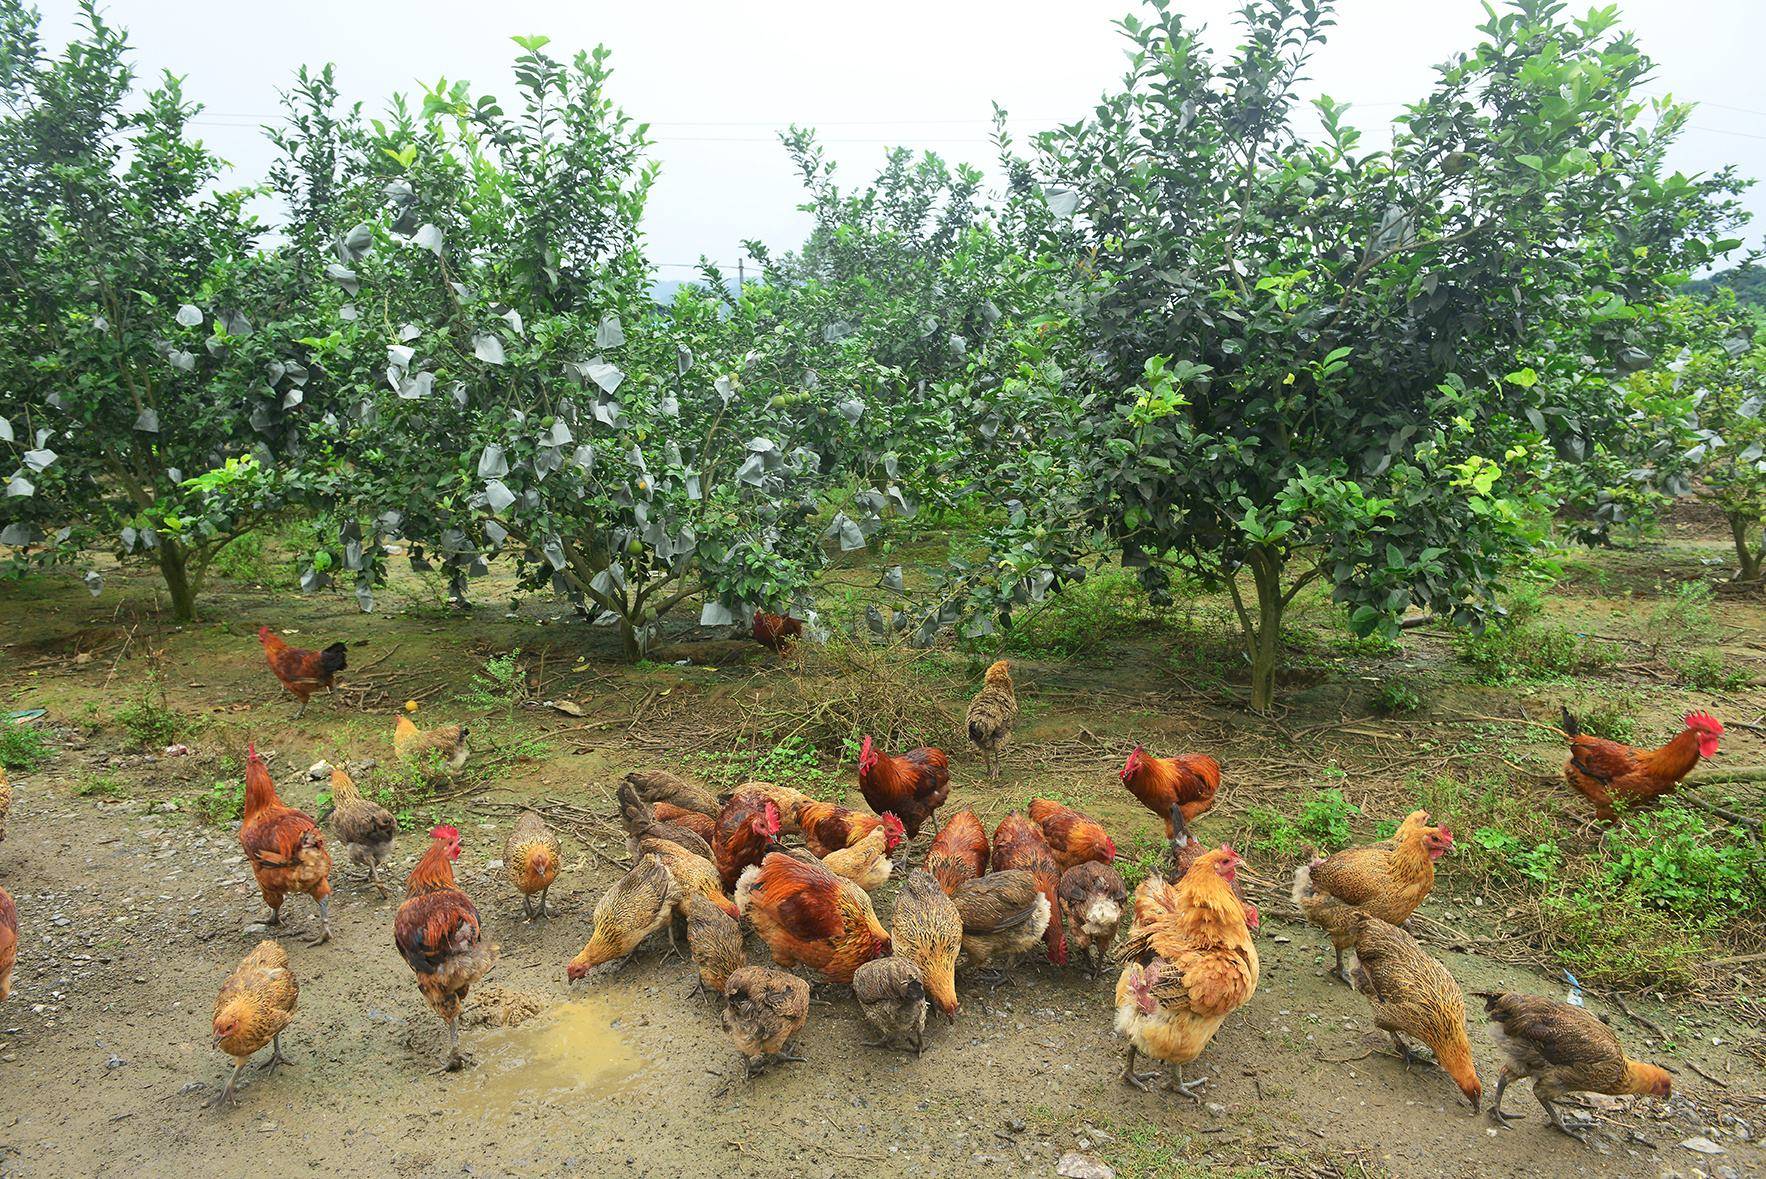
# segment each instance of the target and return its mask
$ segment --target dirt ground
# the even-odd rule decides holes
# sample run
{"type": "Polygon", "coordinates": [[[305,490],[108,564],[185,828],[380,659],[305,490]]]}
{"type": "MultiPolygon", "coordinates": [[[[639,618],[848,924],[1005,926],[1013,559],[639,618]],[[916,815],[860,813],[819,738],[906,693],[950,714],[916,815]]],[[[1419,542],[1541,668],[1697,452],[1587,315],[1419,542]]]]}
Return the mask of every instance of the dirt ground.
{"type": "MultiPolygon", "coordinates": [[[[706,647],[717,667],[615,666],[607,632],[562,622],[549,602],[509,610],[482,586],[471,618],[448,617],[412,587],[396,587],[367,618],[345,597],[300,598],[248,585],[218,586],[204,623],[178,628],[153,610],[151,580],[111,571],[105,596],[92,600],[70,575],[0,586],[7,707],[46,707],[55,760],[15,779],[0,878],[16,899],[23,933],[13,996],[0,1010],[0,1175],[338,1174],[1035,1175],[1076,1174],[1073,1153],[1121,1174],[1732,1176],[1766,1173],[1766,1075],[1743,1047],[1760,1037],[1729,998],[1759,981],[1623,995],[1632,1017],[1590,990],[1635,1055],[1675,1066],[1677,1094],[1666,1104],[1597,1099],[1591,1148],[1554,1134],[1523,1082],[1506,1100],[1525,1119],[1504,1132],[1470,1114],[1442,1072],[1393,1058],[1361,999],[1329,975],[1329,943],[1271,899],[1259,941],[1263,980],[1188,1075],[1209,1077],[1202,1105],[1121,1084],[1122,1044],[1111,1031],[1113,980],[1028,962],[996,991],[959,979],[964,1008],[952,1026],[936,1021],[923,1057],[861,1047],[868,1034],[849,995],[821,987],[798,1046],[807,1059],[747,1081],[686,965],[657,937],[625,963],[569,988],[562,968],[587,937],[589,913],[622,854],[610,823],[565,829],[566,861],[549,921],[527,924],[498,867],[511,804],[557,800],[611,816],[611,787],[627,769],[667,765],[706,777],[718,746],[739,758],[773,747],[805,691],[802,673],[736,647],[706,647]],[[299,1013],[284,1039],[293,1068],[249,1075],[234,1111],[204,1108],[231,1066],[208,1042],[214,991],[259,934],[263,907],[230,825],[202,823],[194,802],[254,738],[288,803],[312,808],[316,760],[390,759],[392,715],[407,696],[424,700],[420,721],[467,717],[514,759],[412,816],[457,822],[466,837],[459,873],[502,953],[478,1012],[537,1009],[517,1027],[467,1026],[465,1073],[433,1074],[445,1037],[392,944],[393,899],[334,876],[333,941],[311,948],[312,902],[291,897],[283,937],[301,986],[299,1013]],[[298,723],[251,636],[260,622],[350,644],[354,690],[314,704],[298,723]],[[540,697],[579,703],[583,717],[527,706],[510,718],[469,716],[452,697],[489,653],[522,646],[540,697]],[[131,747],[114,713],[141,697],[154,673],[189,731],[187,757],[131,747]]],[[[989,825],[1031,794],[1057,792],[1145,847],[1157,822],[1122,792],[1114,774],[1129,743],[1217,750],[1228,771],[1224,801],[1198,828],[1220,839],[1255,805],[1276,805],[1328,780],[1362,802],[1364,819],[1397,811],[1396,786],[1420,739],[1445,747],[1472,735],[1438,714],[1401,724],[1369,718],[1369,675],[1353,659],[1286,695],[1286,714],[1263,723],[1186,686],[1155,641],[1101,657],[1018,662],[1026,719],[996,787],[953,727],[942,737],[956,771],[949,809],[971,804],[989,825]]],[[[1500,988],[1563,996],[1566,980],[1483,935],[1504,899],[1454,887],[1451,859],[1428,906],[1430,945],[1467,991],[1500,988]]],[[[1766,608],[1756,599],[1723,600],[1733,656],[1755,667],[1755,686],[1713,695],[1637,680],[1652,732],[1691,703],[1750,718],[1761,712],[1766,608]]],[[[1624,577],[1671,560],[1699,570],[1697,545],[1607,559],[1562,584],[1601,629],[1638,621],[1624,577]]],[[[1513,787],[1563,816],[1567,839],[1589,839],[1574,799],[1539,778],[1562,762],[1551,742],[1523,729],[1490,753],[1536,773],[1513,787]]],[[[1465,714],[1548,716],[1554,689],[1465,689],[1453,702],[1465,714]]],[[[980,660],[955,658],[921,687],[952,718],[977,683],[980,660]]],[[[1451,640],[1413,633],[1389,662],[1427,680],[1450,661],[1451,640]]],[[[851,761],[822,741],[820,768],[805,787],[836,795],[854,786],[851,761]]],[[[1472,1046],[1489,1098],[1500,1063],[1475,1020],[1472,1046]]],[[[1732,728],[1731,764],[1760,764],[1766,740],[1732,728]]],[[[402,881],[423,841],[407,832],[390,875],[402,881]]]]}

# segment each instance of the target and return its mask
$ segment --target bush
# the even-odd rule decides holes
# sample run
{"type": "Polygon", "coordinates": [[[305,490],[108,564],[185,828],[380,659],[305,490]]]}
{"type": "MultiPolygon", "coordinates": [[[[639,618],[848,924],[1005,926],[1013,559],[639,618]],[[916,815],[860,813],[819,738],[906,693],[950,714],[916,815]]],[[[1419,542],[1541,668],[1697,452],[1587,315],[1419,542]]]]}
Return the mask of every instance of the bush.
{"type": "Polygon", "coordinates": [[[1635,698],[1628,696],[1618,700],[1595,697],[1569,705],[1583,732],[1589,735],[1634,745],[1639,739],[1639,730],[1634,716],[1635,698]]]}
{"type": "Polygon", "coordinates": [[[1544,898],[1541,905],[1546,937],[1559,961],[1587,982],[1619,986],[1685,984],[1692,981],[1695,963],[1706,954],[1703,941],[1683,920],[1641,904],[1634,895],[1601,895],[1574,888],[1567,892],[1544,898]]]}
{"type": "Polygon", "coordinates": [[[525,672],[520,660],[520,648],[516,648],[502,655],[494,656],[486,661],[481,672],[472,674],[469,688],[457,698],[469,707],[484,711],[504,711],[506,719],[513,719],[515,708],[528,696],[525,672]]]}
{"type": "Polygon", "coordinates": [[[1097,571],[1061,593],[1046,598],[1042,604],[1023,613],[1010,628],[994,636],[974,641],[977,650],[1044,658],[1069,658],[1092,652],[1107,642],[1163,622],[1167,616],[1154,606],[1130,572],[1110,566],[1097,571]]]}
{"type": "Polygon", "coordinates": [[[234,775],[214,781],[206,791],[198,795],[192,800],[191,809],[202,822],[215,826],[227,826],[242,820],[245,795],[245,785],[242,777],[234,775]]]}
{"type": "Polygon", "coordinates": [[[1679,652],[1670,655],[1668,662],[1678,681],[1684,686],[1698,690],[1718,692],[1736,691],[1749,687],[1753,678],[1747,673],[1731,668],[1718,653],[1711,651],[1679,652]]]}
{"type": "Polygon", "coordinates": [[[1678,584],[1650,610],[1647,621],[1647,632],[1652,653],[1659,653],[1665,648],[1697,646],[1715,639],[1720,632],[1712,611],[1715,595],[1709,583],[1701,580],[1689,580],[1678,584]]]}
{"type": "Polygon", "coordinates": [[[38,727],[0,720],[0,767],[29,773],[48,763],[52,757],[44,731],[38,727]]]}
{"type": "Polygon", "coordinates": [[[142,749],[158,749],[194,732],[200,727],[200,721],[183,715],[167,706],[160,691],[157,676],[152,678],[135,701],[118,709],[112,719],[125,730],[133,746],[142,749]]]}
{"type": "Polygon", "coordinates": [[[1649,907],[1672,911],[1705,926],[1728,916],[1766,908],[1766,847],[1736,828],[1711,829],[1700,813],[1672,805],[1624,815],[1607,836],[1608,855],[1598,877],[1602,885],[1616,892],[1629,892],[1649,907]]]}
{"type": "Polygon", "coordinates": [[[1309,846],[1315,851],[1328,853],[1344,846],[1350,841],[1349,817],[1358,813],[1358,808],[1349,803],[1337,787],[1320,791],[1300,809],[1298,816],[1292,818],[1281,812],[1268,808],[1253,808],[1249,813],[1251,831],[1247,845],[1249,849],[1269,853],[1282,858],[1293,858],[1309,846]]]}
{"type": "Polygon", "coordinates": [[[1596,669],[1613,661],[1609,653],[1565,626],[1543,620],[1543,597],[1537,589],[1530,587],[1512,596],[1507,617],[1459,640],[1460,658],[1478,671],[1478,678],[1490,684],[1559,678],[1596,669]]]}
{"type": "Polygon", "coordinates": [[[1410,714],[1420,710],[1422,702],[1420,695],[1402,680],[1388,680],[1383,683],[1373,699],[1373,709],[1381,715],[1390,716],[1410,714]]]}
{"type": "Polygon", "coordinates": [[[1554,841],[1544,841],[1533,844],[1500,827],[1485,826],[1474,829],[1470,838],[1473,845],[1489,855],[1498,867],[1499,874],[1513,873],[1542,884],[1551,884],[1559,878],[1563,864],[1563,853],[1554,841]]]}
{"type": "Polygon", "coordinates": [[[261,533],[252,530],[237,537],[216,552],[211,561],[210,572],[231,580],[245,582],[261,582],[266,581],[265,542],[261,533]]]}

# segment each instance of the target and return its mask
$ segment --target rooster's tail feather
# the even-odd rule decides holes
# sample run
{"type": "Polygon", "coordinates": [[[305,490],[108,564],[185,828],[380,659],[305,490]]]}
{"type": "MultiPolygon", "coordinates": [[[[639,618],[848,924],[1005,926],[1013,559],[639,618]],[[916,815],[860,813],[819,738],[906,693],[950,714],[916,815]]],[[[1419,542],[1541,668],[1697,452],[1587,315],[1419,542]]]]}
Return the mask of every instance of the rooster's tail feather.
{"type": "Polygon", "coordinates": [[[346,657],[347,645],[342,641],[331,644],[321,651],[321,666],[328,672],[334,673],[346,668],[346,657]]]}
{"type": "Polygon", "coordinates": [[[1574,739],[1582,734],[1579,722],[1569,710],[1567,705],[1562,705],[1561,709],[1564,731],[1569,738],[1574,739]]]}

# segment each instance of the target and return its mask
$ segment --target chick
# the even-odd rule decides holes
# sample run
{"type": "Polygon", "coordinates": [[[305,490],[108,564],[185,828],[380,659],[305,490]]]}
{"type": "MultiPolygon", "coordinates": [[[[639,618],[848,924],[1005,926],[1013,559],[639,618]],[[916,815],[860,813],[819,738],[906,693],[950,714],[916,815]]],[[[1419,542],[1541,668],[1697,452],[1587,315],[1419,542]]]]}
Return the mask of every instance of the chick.
{"type": "Polygon", "coordinates": [[[546,906],[550,887],[557,877],[561,862],[561,846],[557,835],[537,812],[528,809],[518,817],[505,843],[504,864],[510,883],[522,894],[524,915],[529,920],[547,916],[546,906]],[[539,897],[536,914],[532,897],[537,893],[539,897]]]}
{"type": "Polygon", "coordinates": [[[288,1061],[280,1049],[280,1036],[293,1017],[298,997],[298,985],[284,948],[274,940],[264,940],[246,956],[222,986],[215,1003],[212,1029],[215,1046],[233,1058],[236,1065],[223,1090],[209,1104],[236,1104],[236,1084],[250,1057],[267,1044],[273,1047],[272,1056],[262,1065],[273,1074],[277,1065],[288,1061]]]}
{"type": "Polygon", "coordinates": [[[923,1051],[925,1025],[928,1012],[927,992],[920,967],[908,959],[894,955],[869,961],[856,971],[850,985],[865,1017],[879,1033],[879,1039],[864,1042],[867,1046],[878,1047],[890,1046],[904,1034],[916,1055],[923,1051]]]}
{"type": "Polygon", "coordinates": [[[809,1006],[810,985],[803,979],[772,967],[746,966],[734,971],[727,980],[723,991],[726,1002],[723,1018],[724,1030],[743,1057],[749,1078],[780,1061],[802,1062],[805,1058],[790,1051],[787,1043],[806,1024],[809,1006]]]}
{"type": "Polygon", "coordinates": [[[743,935],[738,922],[716,904],[701,894],[688,897],[686,925],[689,949],[699,976],[700,989],[709,994],[722,994],[731,975],[746,965],[743,935]]]}
{"type": "Polygon", "coordinates": [[[330,779],[332,801],[329,820],[334,833],[347,850],[352,861],[367,870],[366,881],[374,885],[383,897],[389,892],[378,876],[378,867],[389,858],[398,829],[397,819],[384,807],[362,796],[354,781],[342,768],[333,768],[330,779]]]}
{"type": "Polygon", "coordinates": [[[581,951],[566,967],[569,982],[579,981],[598,965],[628,956],[650,934],[669,925],[681,890],[660,857],[646,853],[634,867],[600,898],[594,910],[592,935],[581,951]]]}
{"type": "Polygon", "coordinates": [[[945,894],[934,876],[922,869],[913,872],[897,894],[891,922],[891,940],[895,957],[914,963],[925,991],[948,1019],[953,1020],[959,1009],[955,980],[955,971],[964,931],[962,915],[956,902],[945,894]]]}
{"type": "Polygon", "coordinates": [[[1127,896],[1126,886],[1119,872],[1110,865],[1092,861],[1073,865],[1062,874],[1056,891],[1069,944],[1079,950],[1091,977],[1098,977],[1119,927],[1127,896]]]}

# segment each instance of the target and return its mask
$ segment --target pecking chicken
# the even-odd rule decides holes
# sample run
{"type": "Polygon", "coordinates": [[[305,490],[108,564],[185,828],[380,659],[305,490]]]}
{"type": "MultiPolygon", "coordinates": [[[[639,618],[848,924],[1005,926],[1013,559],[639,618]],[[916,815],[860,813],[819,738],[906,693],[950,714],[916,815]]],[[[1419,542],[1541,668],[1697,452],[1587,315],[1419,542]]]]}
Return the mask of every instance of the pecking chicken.
{"type": "Polygon", "coordinates": [[[891,853],[906,835],[901,820],[892,813],[885,813],[880,816],[868,815],[831,803],[810,800],[797,809],[797,822],[806,844],[819,858],[860,842],[874,831],[886,829],[891,853]]]}
{"type": "Polygon", "coordinates": [[[258,635],[269,667],[286,689],[301,701],[295,719],[303,715],[310,696],[321,688],[328,692],[332,690],[336,673],[346,668],[347,645],[342,642],[336,642],[319,651],[291,647],[267,626],[261,626],[258,635]]]}
{"type": "Polygon", "coordinates": [[[916,839],[922,826],[945,800],[949,792],[950,775],[945,754],[936,748],[920,747],[894,757],[882,752],[867,734],[863,739],[858,766],[860,791],[875,814],[892,813],[899,817],[909,840],[916,839]]]}
{"type": "Polygon", "coordinates": [[[280,909],[287,894],[297,892],[313,895],[319,907],[321,931],[309,944],[322,945],[332,937],[328,917],[331,860],[323,835],[309,816],[280,802],[267,767],[251,744],[248,748],[244,816],[239,832],[239,842],[252,868],[264,900],[271,910],[268,924],[281,924],[280,909]]]}
{"type": "Polygon", "coordinates": [[[557,877],[561,864],[561,846],[558,838],[541,815],[531,809],[519,815],[506,840],[504,851],[504,865],[509,881],[522,894],[524,915],[529,920],[547,916],[546,906],[550,887],[557,877]],[[536,914],[532,901],[535,894],[539,897],[536,914]]]}
{"type": "Polygon", "coordinates": [[[1118,871],[1109,864],[1087,861],[1068,868],[1060,878],[1057,890],[1064,930],[1072,946],[1079,951],[1091,976],[1098,977],[1118,930],[1127,898],[1126,884],[1118,871]]]}
{"type": "Polygon", "coordinates": [[[1193,821],[1212,807],[1221,782],[1221,765],[1213,758],[1205,755],[1191,754],[1162,759],[1146,754],[1138,744],[1129,755],[1119,775],[1120,780],[1133,796],[1165,822],[1167,840],[1175,835],[1169,815],[1173,805],[1180,807],[1184,820],[1193,821]]]}
{"type": "Polygon", "coordinates": [[[781,835],[797,835],[802,833],[799,815],[802,810],[816,801],[807,795],[791,787],[767,781],[747,781],[736,786],[729,796],[746,793],[757,794],[772,801],[779,811],[781,835]]]}
{"type": "Polygon", "coordinates": [[[962,948],[968,967],[982,969],[995,959],[1014,959],[1041,941],[1053,915],[1050,903],[1028,871],[1006,869],[961,882],[950,895],[958,910],[963,927],[962,948]]]}
{"type": "Polygon", "coordinates": [[[823,865],[836,875],[855,882],[867,892],[872,892],[888,880],[894,866],[889,854],[895,848],[891,838],[900,841],[887,827],[879,826],[868,835],[851,846],[834,850],[820,859],[823,865]]]}
{"type": "Polygon", "coordinates": [[[15,903],[4,887],[0,887],[0,1001],[7,999],[11,992],[13,972],[16,964],[19,936],[19,927],[15,903]]]}
{"type": "Polygon", "coordinates": [[[989,666],[984,675],[984,686],[971,701],[967,714],[967,730],[971,741],[983,752],[990,781],[997,780],[1000,755],[1017,721],[1018,709],[1008,661],[1000,660],[989,666]]]}
{"type": "Polygon", "coordinates": [[[802,621],[793,617],[767,612],[756,609],[752,621],[752,635],[756,642],[780,654],[787,653],[791,639],[801,637],[803,632],[802,621]]]}
{"type": "Polygon", "coordinates": [[[457,724],[419,730],[406,715],[400,714],[396,720],[393,741],[395,752],[400,760],[419,767],[429,776],[439,779],[449,777],[464,765],[469,755],[469,731],[466,726],[457,724]]]}
{"type": "Polygon", "coordinates": [[[787,969],[800,964],[820,972],[829,983],[848,984],[859,965],[891,952],[890,936],[878,920],[867,894],[855,884],[835,876],[819,863],[775,851],[742,872],[736,894],[737,907],[771,948],[776,965],[787,969]]]}
{"type": "Polygon", "coordinates": [[[730,975],[746,964],[743,934],[735,918],[706,897],[692,894],[688,899],[686,924],[689,949],[699,977],[701,989],[707,993],[721,995],[730,975]]]}
{"type": "Polygon", "coordinates": [[[1700,760],[1717,754],[1724,726],[1707,712],[1691,711],[1684,718],[1684,728],[1669,743],[1652,750],[1639,749],[1582,733],[1577,719],[1564,707],[1563,714],[1564,731],[1570,742],[1570,756],[1563,771],[1568,785],[1594,804],[1597,818],[1611,822],[1615,817],[1615,801],[1631,806],[1644,805],[1674,790],[1700,760]]]}
{"type": "Polygon", "coordinates": [[[263,1066],[273,1075],[277,1065],[288,1062],[280,1048],[280,1036],[293,1018],[298,998],[298,985],[284,948],[274,940],[263,940],[242,961],[224,983],[215,1002],[212,1028],[214,1045],[234,1059],[235,1068],[222,1091],[208,1104],[236,1104],[236,1084],[250,1057],[268,1043],[274,1050],[263,1066]]]}
{"type": "Polygon", "coordinates": [[[996,828],[992,842],[991,860],[994,870],[1020,869],[1030,872],[1049,905],[1050,915],[1044,934],[1049,960],[1057,966],[1066,965],[1067,949],[1057,894],[1060,877],[1059,867],[1040,829],[1023,815],[1014,812],[1007,815],[996,828]]]}
{"type": "Polygon", "coordinates": [[[619,787],[616,793],[621,824],[627,835],[627,850],[629,855],[636,857],[640,841],[646,837],[665,839],[707,858],[712,857],[712,844],[684,825],[662,821],[657,816],[653,805],[642,798],[637,790],[628,780],[619,787]]]}
{"type": "Polygon", "coordinates": [[[1463,993],[1447,969],[1424,952],[1415,940],[1402,929],[1367,912],[1355,911],[1352,917],[1357,965],[1354,984],[1371,1002],[1376,1027],[1388,1032],[1408,1068],[1415,1058],[1403,1035],[1418,1039],[1433,1049],[1437,1062],[1463,1092],[1476,1115],[1481,1102],[1481,1086],[1472,1061],[1466,1027],[1463,993]]]}
{"type": "MultiPolygon", "coordinates": [[[[1171,881],[1181,880],[1196,860],[1211,850],[1190,833],[1180,805],[1175,803],[1168,814],[1168,825],[1173,833],[1168,847],[1173,863],[1173,870],[1167,879],[1171,881]]],[[[1242,887],[1235,875],[1230,887],[1245,909],[1249,928],[1255,931],[1259,928],[1260,915],[1256,906],[1244,897],[1242,887]]],[[[1139,917],[1141,890],[1137,889],[1137,922],[1139,917]]],[[[1425,812],[1415,812],[1426,817],[1425,812]]]]}
{"type": "Polygon", "coordinates": [[[925,1025],[928,1011],[927,990],[920,967],[907,958],[893,955],[868,961],[855,972],[852,988],[865,1019],[879,1032],[879,1038],[863,1042],[869,1047],[889,1047],[905,1034],[916,1056],[923,1051],[925,1025]]]}
{"type": "Polygon", "coordinates": [[[920,870],[911,873],[896,896],[890,930],[894,955],[918,966],[925,992],[947,1018],[953,1020],[959,1009],[955,980],[957,960],[962,946],[963,924],[961,912],[930,873],[920,870]]]}
{"type": "Polygon", "coordinates": [[[655,802],[652,806],[657,821],[685,828],[706,842],[708,848],[715,831],[716,823],[715,816],[710,816],[666,802],[655,802]]]}
{"type": "Polygon", "coordinates": [[[778,1061],[802,1062],[805,1058],[789,1050],[788,1043],[807,1021],[810,990],[807,981],[778,969],[762,966],[745,966],[734,971],[728,978],[723,991],[725,1002],[723,1028],[744,1058],[747,1075],[751,1078],[778,1061]]]}
{"type": "Polygon", "coordinates": [[[690,783],[667,771],[634,771],[627,774],[623,780],[632,786],[640,798],[655,805],[667,803],[682,810],[692,811],[714,819],[721,810],[721,805],[713,794],[704,788],[690,783]]]}
{"type": "Polygon", "coordinates": [[[461,836],[453,826],[438,826],[431,831],[431,844],[407,880],[407,898],[401,905],[394,922],[395,944],[414,973],[423,998],[449,1028],[449,1045],[443,1071],[458,1071],[466,1062],[459,1049],[458,1018],[469,989],[484,977],[496,962],[497,948],[484,940],[477,910],[465,893],[456,885],[452,865],[461,852],[461,836]]]}
{"type": "Polygon", "coordinates": [[[639,844],[639,856],[652,855],[660,858],[680,889],[675,908],[675,915],[685,921],[688,913],[688,901],[692,896],[702,897],[734,918],[738,916],[737,908],[724,892],[716,867],[710,860],[670,841],[647,836],[639,844]]]}
{"type": "Polygon", "coordinates": [[[1626,1056],[1616,1035],[1607,1025],[1580,1007],[1538,996],[1483,992],[1491,1040],[1506,1056],[1497,1084],[1490,1116],[1499,1126],[1521,1116],[1502,1112],[1503,1093],[1512,1080],[1533,1077],[1533,1093],[1559,1131],[1585,1142],[1586,1123],[1574,1126],[1567,1124],[1556,1102],[1567,1093],[1586,1092],[1608,1095],[1641,1095],[1666,1098],[1672,1094],[1672,1075],[1658,1066],[1632,1061],[1626,1056]]]}
{"type": "Polygon", "coordinates": [[[1160,910],[1149,924],[1136,924],[1120,952],[1130,962],[1119,977],[1116,992],[1115,1029],[1130,1042],[1122,1079],[1145,1090],[1158,1074],[1137,1074],[1133,1068],[1138,1054],[1144,1054],[1173,1066],[1172,1089],[1200,1103],[1194,1091],[1206,1078],[1184,1082],[1183,1065],[1199,1057],[1226,1018],[1253,997],[1261,969],[1242,908],[1230,888],[1241,860],[1229,847],[1205,853],[1174,887],[1173,905],[1160,910]]]}
{"type": "Polygon", "coordinates": [[[1453,848],[1453,838],[1448,828],[1426,826],[1426,813],[1421,821],[1403,828],[1393,843],[1345,849],[1297,868],[1291,897],[1310,922],[1327,931],[1337,954],[1337,976],[1354,985],[1343,965],[1342,953],[1355,939],[1354,913],[1360,910],[1397,925],[1407,921],[1433,889],[1436,860],[1453,848]]]}
{"type": "Polygon", "coordinates": [[[987,873],[990,855],[987,833],[972,810],[966,808],[948,817],[926,855],[925,868],[937,879],[948,896],[963,882],[979,878],[987,873]]]}
{"type": "Polygon", "coordinates": [[[1102,825],[1076,810],[1056,801],[1044,798],[1032,798],[1028,810],[1030,820],[1038,825],[1062,872],[1078,864],[1091,861],[1106,864],[1113,862],[1116,855],[1115,845],[1102,825]]]}
{"type": "Polygon", "coordinates": [[[723,888],[727,891],[735,888],[745,869],[760,863],[777,841],[781,828],[779,808],[769,799],[759,794],[738,792],[725,806],[719,817],[709,857],[717,868],[723,888]]]}
{"type": "Polygon", "coordinates": [[[367,871],[366,882],[373,884],[383,897],[387,895],[387,889],[378,875],[378,869],[390,856],[394,839],[398,832],[397,820],[386,808],[362,795],[351,777],[341,768],[333,768],[330,778],[331,806],[328,813],[321,813],[320,822],[329,819],[332,830],[344,847],[352,861],[367,871]]]}
{"type": "Polygon", "coordinates": [[[601,897],[594,910],[591,936],[579,953],[566,965],[567,980],[573,983],[581,980],[595,967],[630,955],[650,934],[669,926],[682,896],[680,886],[659,856],[645,853],[634,866],[601,897]]]}

